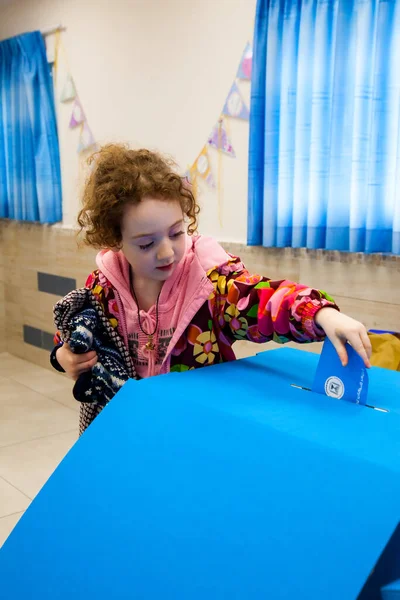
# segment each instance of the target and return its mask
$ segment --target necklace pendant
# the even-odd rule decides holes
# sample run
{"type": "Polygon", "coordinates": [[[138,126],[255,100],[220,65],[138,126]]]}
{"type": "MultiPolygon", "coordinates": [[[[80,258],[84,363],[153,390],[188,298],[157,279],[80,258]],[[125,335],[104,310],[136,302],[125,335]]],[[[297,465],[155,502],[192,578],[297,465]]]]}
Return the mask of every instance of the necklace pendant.
{"type": "Polygon", "coordinates": [[[145,346],[146,349],[150,351],[153,351],[155,347],[154,346],[153,340],[153,336],[148,336],[148,340],[145,346]]]}

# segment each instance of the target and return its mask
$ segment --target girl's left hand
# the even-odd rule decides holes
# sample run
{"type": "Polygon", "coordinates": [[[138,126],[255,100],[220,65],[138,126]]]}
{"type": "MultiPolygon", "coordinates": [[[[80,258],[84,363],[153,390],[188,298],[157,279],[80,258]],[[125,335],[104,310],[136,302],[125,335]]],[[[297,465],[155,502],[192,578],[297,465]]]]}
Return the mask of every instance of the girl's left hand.
{"type": "Polygon", "coordinates": [[[347,366],[348,358],[346,348],[346,341],[350,344],[363,360],[366,367],[370,368],[371,364],[370,359],[372,352],[371,344],[366,329],[363,324],[339,312],[335,309],[330,307],[326,307],[319,310],[315,317],[315,321],[318,326],[323,329],[335,348],[341,361],[343,366],[347,366]]]}

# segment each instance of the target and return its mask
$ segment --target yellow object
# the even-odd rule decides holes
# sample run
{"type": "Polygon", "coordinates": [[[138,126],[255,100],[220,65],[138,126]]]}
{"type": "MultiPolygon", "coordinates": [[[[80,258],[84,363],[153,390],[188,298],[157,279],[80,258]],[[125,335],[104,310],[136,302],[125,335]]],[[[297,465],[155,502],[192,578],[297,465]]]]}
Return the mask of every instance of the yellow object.
{"type": "Polygon", "coordinates": [[[392,370],[400,371],[400,335],[390,334],[374,334],[370,333],[369,336],[372,346],[372,352],[371,363],[372,365],[392,370]]]}

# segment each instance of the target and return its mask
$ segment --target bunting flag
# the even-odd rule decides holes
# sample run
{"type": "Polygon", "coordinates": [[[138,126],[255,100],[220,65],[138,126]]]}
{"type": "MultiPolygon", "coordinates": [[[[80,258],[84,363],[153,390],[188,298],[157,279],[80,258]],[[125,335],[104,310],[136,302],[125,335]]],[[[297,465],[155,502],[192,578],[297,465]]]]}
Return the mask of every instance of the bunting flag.
{"type": "Polygon", "coordinates": [[[92,133],[89,127],[87,122],[85,121],[82,126],[79,139],[78,152],[79,153],[88,149],[96,145],[96,143],[92,133]]]}
{"type": "Polygon", "coordinates": [[[69,125],[69,128],[73,128],[83,123],[85,119],[84,113],[82,107],[78,98],[75,98],[74,104],[73,105],[71,117],[69,125]]]}
{"type": "Polygon", "coordinates": [[[188,167],[184,174],[184,177],[187,181],[189,185],[193,185],[196,176],[194,172],[193,165],[192,167],[188,166],[188,167]]]}
{"type": "Polygon", "coordinates": [[[64,103],[75,99],[77,94],[76,95],[76,90],[74,82],[71,75],[69,73],[66,80],[60,97],[60,101],[64,103]]]}
{"type": "Polygon", "coordinates": [[[217,187],[211,170],[210,163],[206,146],[204,146],[198,157],[193,165],[193,169],[197,176],[197,174],[204,179],[209,186],[213,189],[217,187]]]}
{"type": "Polygon", "coordinates": [[[197,197],[198,188],[197,181],[197,175],[195,169],[195,165],[191,165],[193,166],[188,166],[186,171],[184,175],[184,177],[188,183],[192,192],[195,197],[197,197]]]}
{"type": "MultiPolygon", "coordinates": [[[[214,190],[218,190],[218,214],[219,222],[222,228],[223,222],[223,199],[222,176],[223,159],[222,154],[224,153],[236,159],[236,154],[231,142],[228,125],[230,120],[225,119],[224,116],[245,120],[249,120],[249,110],[245,102],[238,86],[235,80],[226,99],[221,115],[207,139],[207,143],[203,148],[194,163],[186,171],[184,176],[191,185],[196,189],[199,177],[205,180],[208,185],[214,190]],[[212,172],[207,148],[210,146],[218,150],[218,167],[217,182],[215,179],[212,172]]],[[[247,43],[241,58],[236,77],[242,80],[251,80],[253,51],[251,43],[247,43]]]]}
{"type": "Polygon", "coordinates": [[[211,133],[208,138],[207,143],[214,148],[223,152],[234,158],[236,157],[235,152],[233,148],[227,132],[225,123],[223,117],[220,117],[217,123],[214,127],[211,133]]]}
{"type": "Polygon", "coordinates": [[[223,114],[231,117],[245,120],[249,120],[249,111],[243,99],[236,82],[234,82],[232,86],[222,111],[223,114]]]}
{"type": "Polygon", "coordinates": [[[243,53],[238,70],[237,74],[237,78],[245,80],[251,80],[252,66],[253,51],[251,43],[247,43],[246,47],[243,53]]]}
{"type": "Polygon", "coordinates": [[[66,103],[73,100],[72,110],[69,125],[70,130],[80,126],[78,147],[76,152],[80,153],[92,148],[93,153],[98,147],[85,116],[82,105],[79,99],[74,81],[72,76],[67,54],[60,35],[60,30],[57,30],[55,38],[54,59],[54,64],[53,68],[55,89],[58,89],[56,81],[58,72],[61,53],[62,53],[62,61],[66,75],[60,96],[60,101],[66,103]]]}

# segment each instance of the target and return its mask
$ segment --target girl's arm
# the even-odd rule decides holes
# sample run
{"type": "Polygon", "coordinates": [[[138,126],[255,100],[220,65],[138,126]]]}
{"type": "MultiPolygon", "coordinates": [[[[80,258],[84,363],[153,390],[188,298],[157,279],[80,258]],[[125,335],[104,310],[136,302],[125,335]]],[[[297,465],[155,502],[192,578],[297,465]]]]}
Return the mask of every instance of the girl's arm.
{"type": "Polygon", "coordinates": [[[247,340],[259,343],[271,341],[282,343],[293,341],[300,343],[322,341],[327,335],[334,344],[343,363],[347,360],[345,341],[350,341],[369,367],[370,346],[366,330],[362,324],[340,313],[334,301],[326,292],[313,289],[303,285],[284,280],[280,281],[272,281],[262,276],[249,274],[246,270],[224,274],[215,272],[208,275],[214,284],[215,292],[210,299],[214,317],[223,335],[232,343],[236,340],[247,340]]]}

